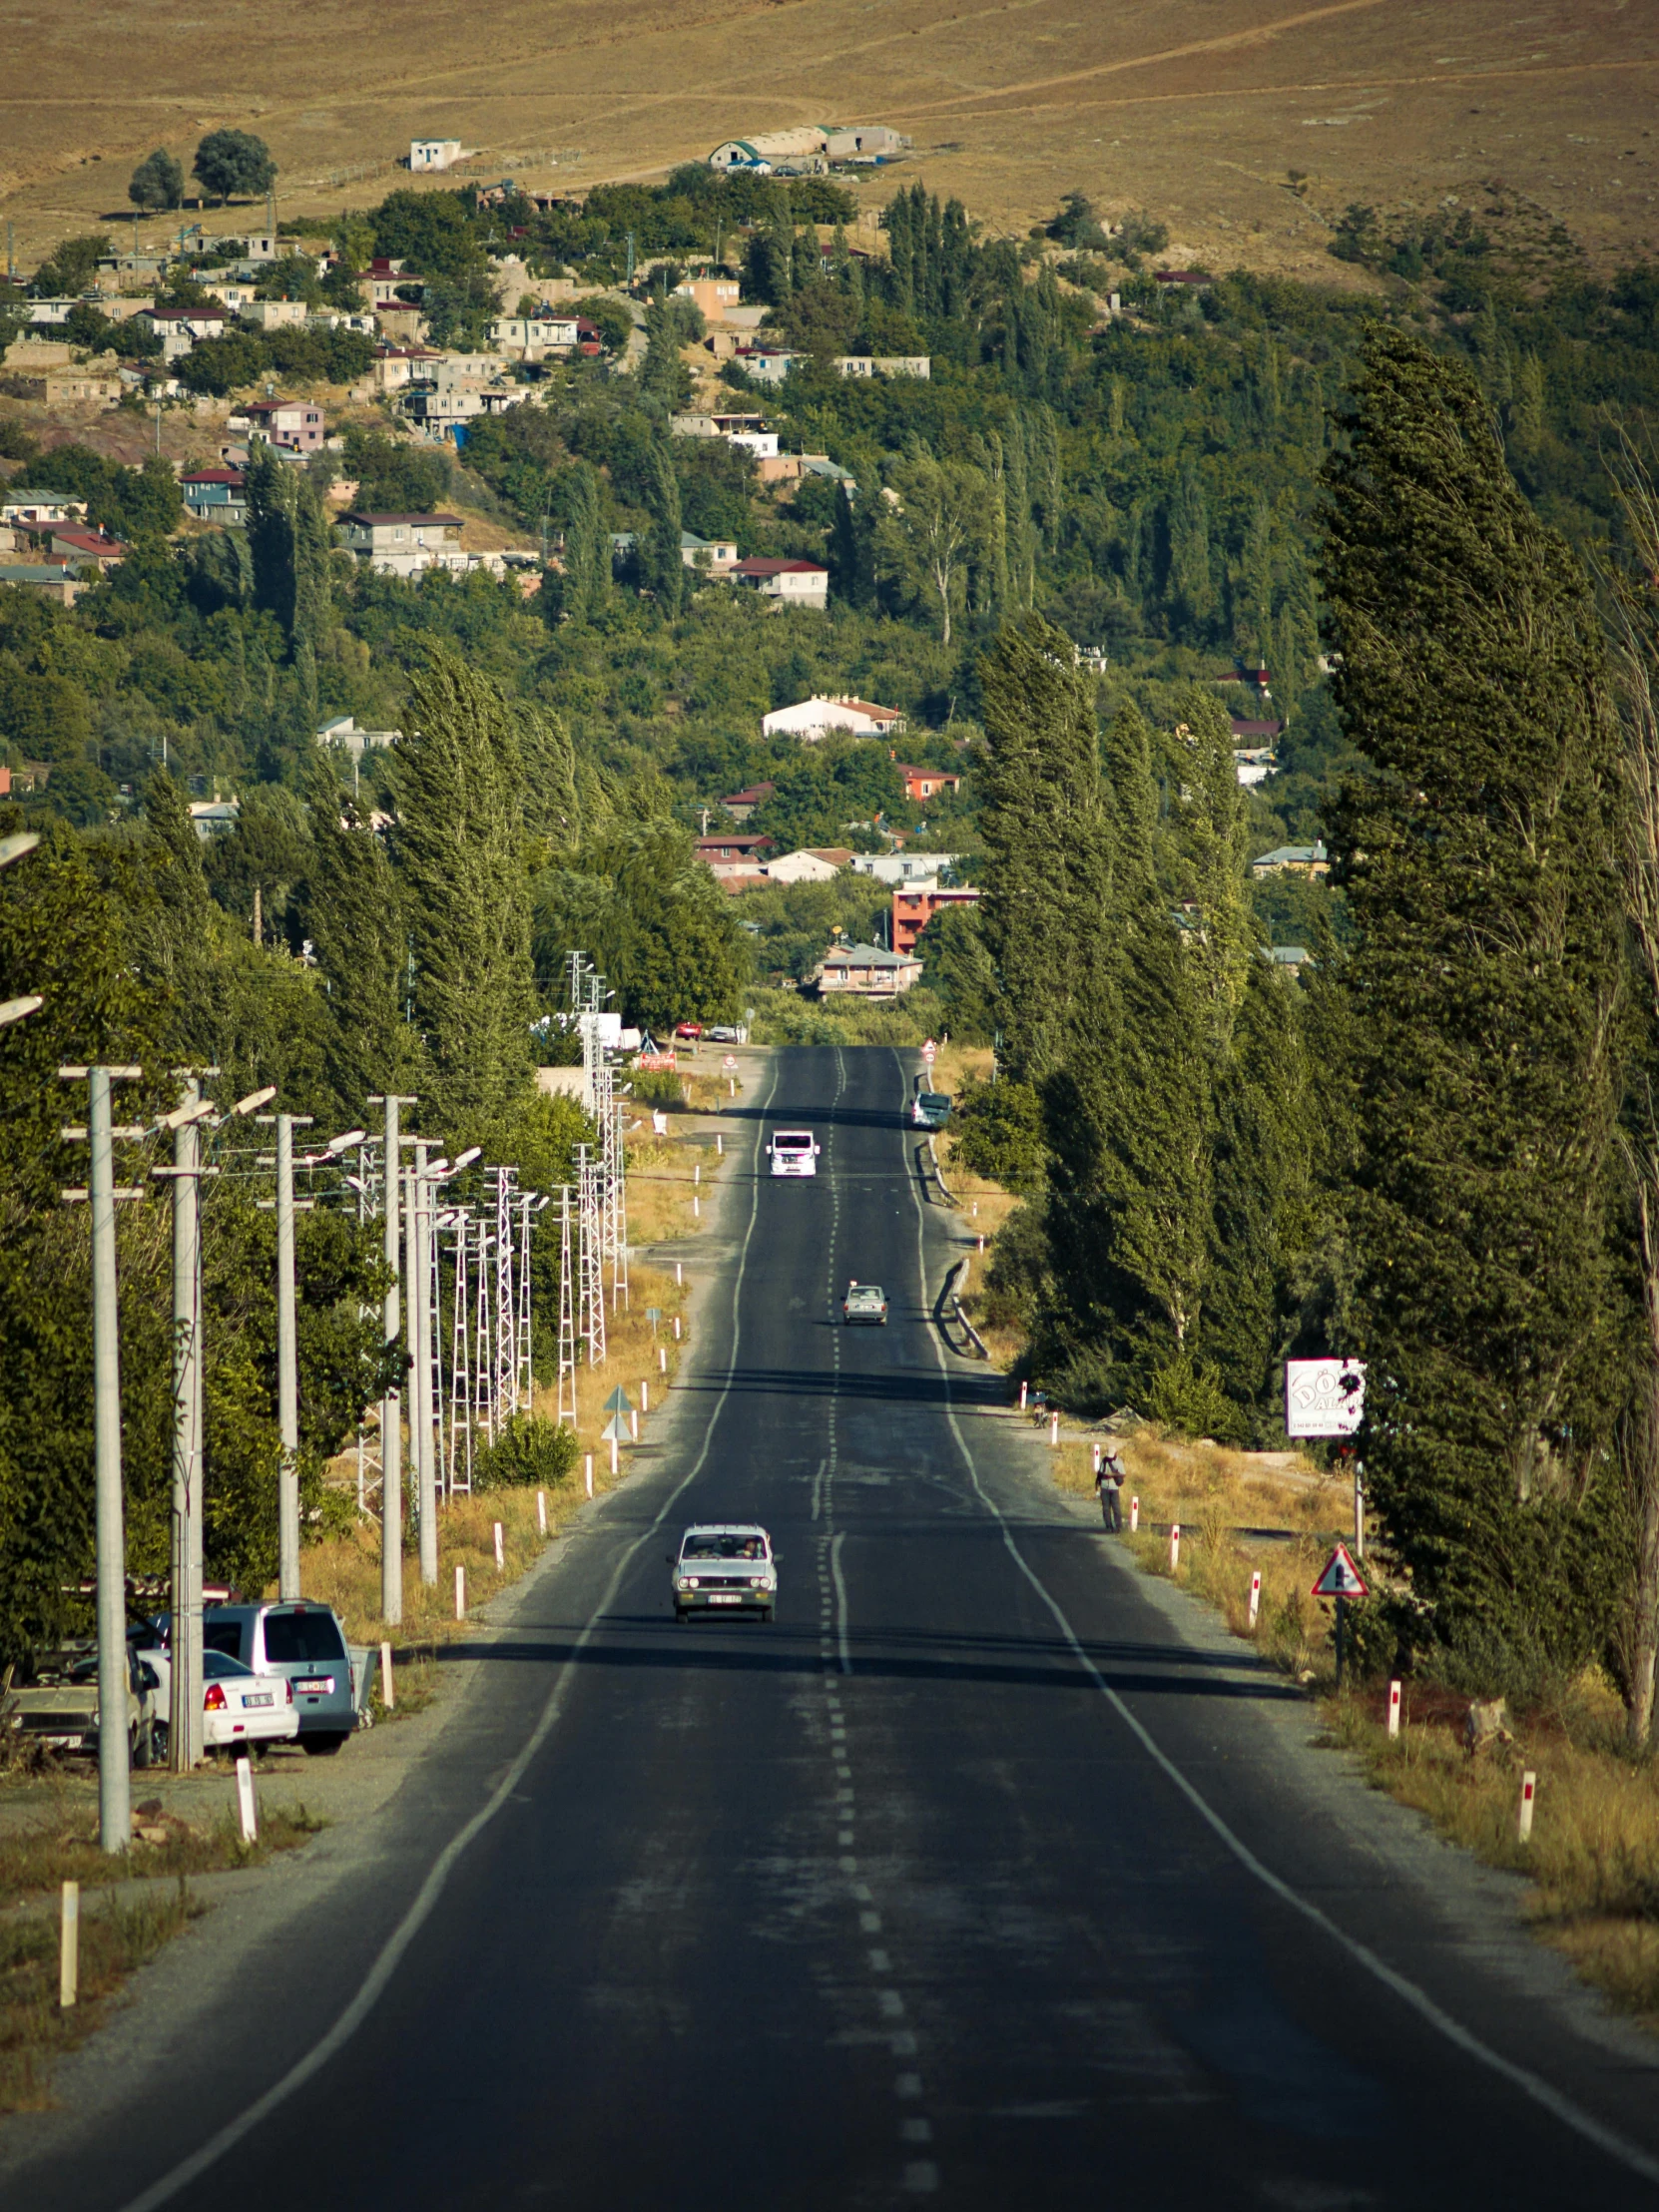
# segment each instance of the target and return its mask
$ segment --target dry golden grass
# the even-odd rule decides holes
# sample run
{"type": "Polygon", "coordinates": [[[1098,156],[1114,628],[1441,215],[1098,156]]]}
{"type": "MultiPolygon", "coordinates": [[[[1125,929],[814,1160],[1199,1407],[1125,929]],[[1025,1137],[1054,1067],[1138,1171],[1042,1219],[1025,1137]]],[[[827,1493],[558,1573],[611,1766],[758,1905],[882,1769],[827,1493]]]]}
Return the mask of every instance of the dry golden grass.
{"type": "Polygon", "coordinates": [[[260,1842],[247,1846],[229,1816],[205,1828],[157,1813],[141,1817],[163,1843],[137,1837],[126,1856],[107,1855],[99,1847],[95,1814],[80,1814],[66,1828],[37,1824],[0,1840],[0,2111],[42,2109],[50,2105],[50,2061],[97,2030],[108,1999],[202,1909],[189,1895],[188,1876],[248,1867],[302,1844],[321,1826],[300,1807],[279,1810],[261,1805],[260,1842]],[[79,1933],[79,2002],[66,2012],[59,2003],[59,1917],[54,1909],[14,1912],[21,1901],[53,1897],[64,1881],[77,1881],[84,1893],[143,1877],[172,1878],[177,1887],[128,1901],[108,1895],[91,1908],[84,1894],[79,1933]]]}
{"type": "MultiPolygon", "coordinates": [[[[1143,1570],[1172,1580],[1217,1607],[1234,1633],[1253,1641],[1278,1663],[1305,1679],[1334,1679],[1333,1609],[1309,1594],[1336,1537],[1352,1535],[1352,1491],[1345,1481],[1323,1475],[1297,1452],[1253,1453],[1162,1437],[1149,1429],[1138,1432],[1119,1446],[1129,1478],[1122,1500],[1126,1544],[1143,1570]],[[1249,1629],[1249,1602],[1252,1574],[1263,1575],[1257,1630],[1249,1629]],[[1173,1523],[1181,1528],[1177,1567],[1171,1575],[1168,1531],[1173,1523]],[[1141,1529],[1127,1534],[1131,1496],[1139,1498],[1141,1529]]],[[[1060,1445],[1050,1454],[1052,1476],[1059,1487],[1085,1495],[1093,1492],[1092,1443],[1067,1435],[1063,1425],[1060,1445]]]]}
{"type": "MultiPolygon", "coordinates": [[[[37,9],[10,19],[1,188],[26,266],[53,240],[119,210],[133,164],[162,143],[186,162],[203,131],[226,124],[259,132],[277,158],[281,213],[326,213],[371,203],[410,179],[393,165],[412,135],[440,129],[483,151],[474,174],[578,190],[604,178],[656,175],[727,138],[834,116],[891,123],[915,141],[906,165],[863,174],[857,196],[868,215],[916,176],[996,228],[1021,233],[1076,186],[1114,215],[1144,204],[1171,227],[1171,261],[1354,277],[1325,255],[1330,221],[1352,201],[1433,207],[1449,192],[1473,200],[1494,173],[1609,256],[1651,237],[1652,145],[1644,139],[1659,44],[1651,10],[1554,4],[1522,14],[1479,0],[1444,0],[1404,22],[1386,0],[1339,0],[1313,7],[1235,0],[1177,12],[1150,0],[1079,11],[1054,0],[965,12],[943,0],[822,0],[812,11],[709,0],[690,14],[635,0],[572,0],[532,18],[506,0],[476,0],[457,52],[452,13],[432,0],[389,11],[366,0],[335,0],[323,39],[270,40],[249,0],[200,0],[184,18],[91,0],[91,13],[37,9]]],[[[139,226],[151,245],[171,228],[161,217],[139,226]]]]}
{"type": "Polygon", "coordinates": [[[1528,1875],[1535,1885],[1526,1908],[1535,1932],[1565,1952],[1584,1975],[1651,2029],[1659,2029],[1659,1765],[1633,1762],[1622,1749],[1623,1707],[1605,1679],[1592,1672],[1575,1683],[1552,1711],[1518,1722],[1513,1742],[1470,1756],[1455,1734],[1467,1699],[1408,1682],[1403,1685],[1403,1723],[1397,1740],[1386,1737],[1384,1693],[1375,1689],[1326,1703],[1326,1713],[1336,1739],[1359,1754],[1372,1782],[1430,1818],[1437,1830],[1490,1865],[1528,1875]],[[1518,1841],[1520,1777],[1528,1769],[1537,1776],[1531,1840],[1518,1841]]]}

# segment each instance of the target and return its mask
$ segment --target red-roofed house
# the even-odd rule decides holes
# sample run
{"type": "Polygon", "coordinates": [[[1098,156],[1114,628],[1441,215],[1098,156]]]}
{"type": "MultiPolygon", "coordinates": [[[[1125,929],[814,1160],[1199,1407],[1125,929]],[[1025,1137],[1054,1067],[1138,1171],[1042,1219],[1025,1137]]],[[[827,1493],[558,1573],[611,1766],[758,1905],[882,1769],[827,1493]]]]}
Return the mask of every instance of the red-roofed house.
{"type": "Polygon", "coordinates": [[[762,853],[772,848],[775,840],[762,832],[717,833],[701,837],[694,842],[697,856],[705,861],[717,877],[758,872],[762,853]]]}
{"type": "Polygon", "coordinates": [[[895,762],[897,772],[903,780],[906,798],[913,803],[921,803],[945,791],[958,793],[964,780],[960,773],[913,766],[895,762]]]}
{"type": "Polygon", "coordinates": [[[827,604],[829,573],[827,568],[808,561],[775,557],[753,557],[736,564],[727,572],[744,585],[789,604],[824,609],[827,604]]]}
{"type": "Polygon", "coordinates": [[[199,519],[232,526],[245,525],[247,516],[246,480],[242,470],[225,467],[196,470],[181,477],[181,489],[186,508],[199,519]]]}
{"type": "Polygon", "coordinates": [[[55,524],[36,529],[30,533],[43,555],[82,563],[95,560],[110,568],[119,565],[128,549],[125,543],[103,530],[82,526],[55,524]]]}
{"type": "Polygon", "coordinates": [[[719,804],[740,823],[747,822],[756,810],[775,793],[775,783],[762,782],[722,799],[719,804]]]}

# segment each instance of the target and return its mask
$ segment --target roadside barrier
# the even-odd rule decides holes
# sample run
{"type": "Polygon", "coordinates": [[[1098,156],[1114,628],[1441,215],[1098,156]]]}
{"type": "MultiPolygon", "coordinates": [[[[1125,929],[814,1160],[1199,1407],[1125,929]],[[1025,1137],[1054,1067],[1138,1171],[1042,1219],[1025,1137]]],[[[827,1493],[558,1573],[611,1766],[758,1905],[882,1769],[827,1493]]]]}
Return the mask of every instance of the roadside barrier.
{"type": "MultiPolygon", "coordinates": [[[[961,1307],[958,1286],[968,1264],[965,1259],[956,1263],[947,1279],[945,1297],[949,1302],[953,1319],[959,1325],[978,1357],[988,1360],[990,1356],[988,1348],[961,1307]]],[[[1021,1383],[1021,1404],[1024,1404],[1025,1386],[1021,1383]]]]}
{"type": "Polygon", "coordinates": [[[1532,1832],[1534,1803],[1536,1790],[1536,1774],[1528,1769],[1522,1776],[1517,1825],[1517,1836],[1520,1843],[1528,1843],[1532,1832]]]}
{"type": "Polygon", "coordinates": [[[1253,1632],[1257,1629],[1259,1617],[1262,1577],[1259,1569],[1252,1574],[1249,1598],[1248,1621],[1249,1628],[1253,1632]]]}

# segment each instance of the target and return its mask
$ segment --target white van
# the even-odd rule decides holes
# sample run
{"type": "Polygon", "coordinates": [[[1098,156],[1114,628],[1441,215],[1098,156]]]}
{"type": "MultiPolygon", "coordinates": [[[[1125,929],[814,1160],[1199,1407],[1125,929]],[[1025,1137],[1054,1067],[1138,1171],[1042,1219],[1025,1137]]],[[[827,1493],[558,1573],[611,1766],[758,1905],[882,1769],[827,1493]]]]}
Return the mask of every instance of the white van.
{"type": "Polygon", "coordinates": [[[816,1160],[823,1150],[809,1131],[779,1130],[765,1148],[772,1159],[773,1176],[816,1176],[816,1160]]]}

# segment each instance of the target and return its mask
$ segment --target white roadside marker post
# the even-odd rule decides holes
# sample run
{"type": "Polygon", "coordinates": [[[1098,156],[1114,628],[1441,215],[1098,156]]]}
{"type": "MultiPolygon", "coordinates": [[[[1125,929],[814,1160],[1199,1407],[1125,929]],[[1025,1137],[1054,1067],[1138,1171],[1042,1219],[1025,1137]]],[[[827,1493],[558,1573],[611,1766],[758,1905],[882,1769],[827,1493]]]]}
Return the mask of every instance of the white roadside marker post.
{"type": "Polygon", "coordinates": [[[675,1266],[675,1279],[676,1287],[683,1287],[683,1263],[676,1259],[675,1266]]]}
{"type": "Polygon", "coordinates": [[[493,1537],[495,1566],[498,1574],[504,1572],[504,1540],[503,1525],[497,1520],[493,1525],[493,1537]]]}
{"type": "MultiPolygon", "coordinates": [[[[648,1380],[642,1380],[640,1385],[641,1393],[640,1410],[641,1414],[648,1414],[649,1410],[648,1380]]],[[[637,1441],[637,1427],[635,1433],[637,1441]]]]}
{"type": "Polygon", "coordinates": [[[1137,1496],[1132,1495],[1130,1502],[1130,1532],[1135,1533],[1138,1529],[1140,1502],[1137,1496]]]}
{"type": "Polygon", "coordinates": [[[1180,1544],[1180,1525],[1172,1522],[1169,1540],[1169,1566],[1172,1576],[1178,1572],[1180,1544]]]}
{"type": "Polygon", "coordinates": [[[736,1095],[736,1079],[734,1077],[730,1079],[730,1096],[735,1099],[736,1095]]]}
{"type": "Polygon", "coordinates": [[[637,1443],[638,1439],[638,1432],[639,1412],[637,1408],[631,1408],[629,1414],[630,1440],[637,1443]]]}
{"type": "Polygon", "coordinates": [[[1050,1424],[1049,1442],[1051,1447],[1057,1447],[1059,1439],[1059,1412],[1053,1412],[1050,1417],[1050,1424]]]}
{"type": "Polygon", "coordinates": [[[701,1212],[700,1196],[694,1190],[693,1205],[694,1220],[700,1220],[701,1212]]]}
{"type": "Polygon", "coordinates": [[[79,1936],[79,1881],[67,1880],[62,1885],[60,1942],[60,2008],[72,2008],[78,2001],[79,1936]]]}
{"type": "Polygon", "coordinates": [[[1027,1401],[1027,1382],[1023,1379],[1019,1386],[1018,1409],[1022,1412],[1026,1411],[1027,1401]]]}
{"type": "Polygon", "coordinates": [[[382,1704],[388,1712],[394,1709],[395,1701],[391,1642],[382,1640],[379,1647],[379,1661],[382,1704]]]}
{"type": "Polygon", "coordinates": [[[1097,1479],[1100,1471],[1102,1453],[1102,1446],[1099,1441],[1095,1441],[1092,1446],[1092,1475],[1097,1479]]]}
{"type": "Polygon", "coordinates": [[[258,1842],[258,1815],[251,1756],[245,1754],[236,1760],[239,1818],[242,1841],[251,1846],[258,1842]]]}
{"type": "Polygon", "coordinates": [[[694,1163],[694,1189],[700,1188],[701,1171],[701,1167],[700,1163],[694,1163]]]}
{"type": "Polygon", "coordinates": [[[617,1439],[614,1434],[609,1438],[610,1448],[610,1473],[613,1479],[618,1475],[619,1468],[617,1439]]]}
{"type": "Polygon", "coordinates": [[[584,1464],[585,1474],[585,1489],[586,1495],[590,1500],[594,1494],[594,1471],[593,1453],[585,1454],[584,1464]]]}
{"type": "Polygon", "coordinates": [[[659,1347],[658,1351],[659,1367],[659,1374],[666,1376],[667,1370],[667,1353],[665,1347],[659,1347]]]}
{"type": "Polygon", "coordinates": [[[724,1148],[723,1137],[723,1133],[717,1131],[717,1157],[723,1157],[724,1148]]]}
{"type": "Polygon", "coordinates": [[[682,1332],[681,1317],[677,1315],[674,1318],[674,1338],[676,1343],[681,1342],[682,1332]]]}
{"type": "Polygon", "coordinates": [[[547,1530],[546,1505],[545,1490],[537,1490],[538,1533],[545,1537],[547,1530]]]}
{"type": "Polygon", "coordinates": [[[1397,1680],[1393,1680],[1388,1684],[1387,1735],[1390,1740],[1398,1739],[1400,1724],[1401,1692],[1401,1683],[1397,1680]]]}
{"type": "Polygon", "coordinates": [[[1518,1841],[1523,1844],[1528,1843],[1531,1837],[1536,1786],[1536,1777],[1534,1771],[1524,1771],[1522,1778],[1517,1827],[1518,1841]]]}
{"type": "Polygon", "coordinates": [[[1260,1570],[1255,1570],[1252,1575],[1249,1597],[1248,1620],[1249,1629],[1253,1632],[1257,1629],[1259,1617],[1262,1578],[1260,1570]]]}
{"type": "Polygon", "coordinates": [[[454,1571],[455,1577],[455,1617],[457,1621],[464,1619],[466,1607],[465,1594],[465,1570],[463,1565],[457,1564],[454,1571]]]}

